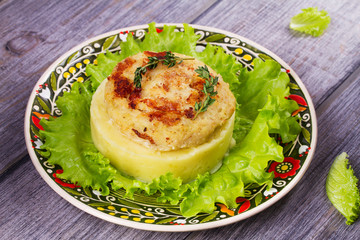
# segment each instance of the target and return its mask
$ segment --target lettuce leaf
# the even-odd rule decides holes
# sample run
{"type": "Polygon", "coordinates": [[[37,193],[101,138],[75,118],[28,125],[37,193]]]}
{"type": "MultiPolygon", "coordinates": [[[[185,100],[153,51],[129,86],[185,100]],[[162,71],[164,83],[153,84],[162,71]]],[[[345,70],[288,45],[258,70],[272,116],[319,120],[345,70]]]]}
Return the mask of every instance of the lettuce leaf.
{"type": "Polygon", "coordinates": [[[351,166],[347,167],[348,165],[348,154],[344,152],[336,157],[330,169],[326,182],[326,192],[328,197],[331,202],[340,213],[347,219],[346,224],[350,225],[356,221],[360,212],[360,198],[359,191],[357,185],[358,179],[355,177],[351,166]]]}
{"type": "Polygon", "coordinates": [[[91,64],[87,65],[86,70],[86,74],[91,77],[90,78],[94,92],[97,88],[105,78],[107,78],[119,61],[120,62],[123,58],[118,53],[114,54],[108,51],[107,51],[106,55],[104,54],[98,54],[97,59],[98,65],[91,64]]]}
{"type": "Polygon", "coordinates": [[[210,213],[214,210],[216,202],[223,203],[230,207],[236,207],[236,198],[244,195],[244,188],[246,184],[255,183],[260,185],[267,184],[270,188],[274,174],[266,172],[269,161],[280,161],[284,159],[282,148],[269,134],[280,134],[284,142],[294,140],[301,129],[295,118],[291,117],[291,113],[298,107],[295,101],[284,99],[289,93],[288,85],[289,81],[288,75],[281,71],[279,64],[271,60],[267,61],[254,60],[254,71],[249,71],[241,66],[232,55],[226,54],[222,48],[208,44],[203,52],[195,51],[196,43],[198,36],[194,33],[194,29],[184,23],[184,32],[174,32],[175,26],[164,26],[164,30],[160,33],[156,32],[155,23],[151,23],[143,41],[135,40],[130,33],[126,42],[121,42],[121,53],[100,54],[97,59],[97,65],[88,65],[85,72],[91,77],[89,82],[74,84],[71,93],[66,93],[57,101],[58,107],[64,114],[59,118],[41,122],[46,130],[41,133],[45,140],[45,144],[41,147],[51,152],[49,162],[60,165],[64,169],[64,173],[59,177],[75,182],[84,187],[88,186],[101,190],[103,194],[109,194],[109,185],[114,191],[123,187],[126,191],[126,197],[133,198],[134,192],[141,192],[148,195],[157,194],[157,200],[161,202],[179,203],[182,214],[187,217],[193,216],[200,212],[210,213]],[[111,166],[108,159],[102,156],[95,147],[91,139],[89,110],[92,96],[98,86],[111,72],[114,66],[120,61],[141,51],[172,51],[195,57],[214,69],[228,83],[237,101],[236,116],[236,124],[234,130],[234,134],[237,144],[223,160],[223,165],[216,173],[199,175],[196,180],[188,184],[183,184],[181,179],[175,177],[170,173],[155,179],[150,183],[145,183],[124,175],[111,166]]]}
{"type": "MultiPolygon", "coordinates": [[[[289,82],[289,78],[287,74],[281,71],[280,65],[274,61],[263,61],[259,59],[254,59],[254,70],[250,72],[245,68],[241,70],[239,77],[239,84],[234,84],[236,88],[232,92],[236,92],[237,102],[240,106],[237,111],[237,125],[245,125],[246,129],[243,128],[235,129],[234,134],[235,139],[239,142],[245,137],[249,130],[248,125],[254,121],[258,114],[260,109],[265,106],[265,104],[268,100],[269,93],[283,97],[289,95],[289,90],[288,86],[289,82]]],[[[294,102],[282,101],[284,108],[288,105],[291,109],[286,109],[284,113],[292,111],[298,107],[294,102]]],[[[286,142],[291,141],[283,133],[282,136],[286,142]]],[[[297,132],[298,128],[294,131],[297,132]]]]}
{"type": "Polygon", "coordinates": [[[58,107],[62,112],[62,116],[58,118],[47,121],[43,118],[40,122],[45,131],[40,131],[40,137],[46,139],[45,143],[42,148],[48,150],[51,154],[48,163],[60,165],[63,169],[63,173],[56,175],[60,178],[65,179],[85,187],[90,185],[95,189],[102,189],[103,194],[109,194],[109,190],[107,183],[113,179],[116,169],[110,165],[110,161],[97,151],[92,140],[90,128],[90,104],[93,93],[89,82],[84,84],[75,82],[70,93],[65,92],[63,97],[60,97],[56,102],[58,107]]]}
{"type": "Polygon", "coordinates": [[[291,29],[309,34],[315,37],[321,36],[328,26],[331,20],[330,16],[328,16],[326,11],[322,10],[323,11],[318,11],[318,9],[316,8],[311,7],[306,9],[302,9],[302,13],[298,14],[291,19],[290,26],[289,26],[291,29]]]}
{"type": "MultiPolygon", "coordinates": [[[[280,131],[280,128],[286,127],[278,121],[283,110],[279,104],[281,98],[284,102],[288,100],[275,96],[269,96],[267,103],[257,116],[249,132],[240,144],[230,150],[229,155],[224,158],[222,167],[215,173],[202,180],[201,187],[184,196],[185,198],[180,206],[184,216],[189,217],[195,215],[199,212],[205,212],[210,213],[215,209],[214,202],[225,203],[229,208],[236,208],[236,198],[240,196],[244,196],[244,186],[251,183],[255,183],[259,185],[267,184],[269,188],[272,184],[273,174],[265,171],[268,165],[270,160],[282,162],[284,158],[282,151],[282,147],[268,134],[272,131],[280,131]]],[[[284,122],[294,118],[290,116],[284,118],[284,122]]],[[[289,138],[293,141],[295,136],[289,138]]],[[[298,134],[301,128],[298,126],[298,134]]]]}

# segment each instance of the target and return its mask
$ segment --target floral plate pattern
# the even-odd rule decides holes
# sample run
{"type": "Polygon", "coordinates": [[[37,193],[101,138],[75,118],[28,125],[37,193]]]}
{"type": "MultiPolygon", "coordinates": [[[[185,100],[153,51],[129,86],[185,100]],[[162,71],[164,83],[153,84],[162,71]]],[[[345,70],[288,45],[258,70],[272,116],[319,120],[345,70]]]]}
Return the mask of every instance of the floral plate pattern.
{"type": "MultiPolygon", "coordinates": [[[[185,218],[180,214],[179,205],[173,205],[156,202],[156,196],[146,196],[136,193],[133,200],[124,198],[124,191],[113,191],[107,196],[102,196],[99,192],[88,187],[84,188],[71,183],[65,182],[56,176],[63,171],[58,166],[54,166],[48,163],[46,154],[39,149],[43,143],[38,132],[43,129],[40,123],[41,118],[57,117],[61,116],[61,112],[56,105],[56,99],[66,91],[70,91],[72,83],[76,81],[86,81],[85,69],[87,64],[96,62],[97,55],[108,51],[115,52],[120,51],[120,42],[126,40],[127,35],[131,34],[136,38],[140,40],[144,38],[147,31],[148,25],[142,25],[113,31],[91,39],[77,46],[66,53],[51,65],[39,80],[31,94],[28,104],[25,119],[25,135],[28,151],[35,167],[44,179],[58,194],[77,207],[95,216],[114,223],[145,230],[168,231],[188,231],[212,228],[221,226],[245,219],[265,209],[277,201],[291,190],[304,174],[310,163],[316,146],[317,130],[315,111],[310,97],[304,85],[294,71],[284,62],[272,52],[245,38],[229,32],[204,26],[192,25],[196,32],[200,37],[196,46],[197,51],[202,51],[208,43],[220,46],[229,54],[233,55],[244,66],[251,70],[253,66],[253,59],[258,58],[276,60],[282,67],[282,71],[287,72],[290,78],[290,93],[289,98],[295,100],[301,107],[292,115],[298,115],[302,131],[294,142],[282,145],[280,137],[277,141],[283,146],[285,159],[282,163],[270,162],[267,171],[275,174],[272,188],[267,190],[265,186],[257,186],[247,185],[244,198],[237,198],[238,205],[236,209],[230,209],[222,204],[216,204],[217,209],[211,214],[201,213],[193,217],[185,218]]],[[[184,31],[182,24],[171,24],[176,26],[176,31],[184,31]]],[[[161,33],[163,24],[157,24],[157,31],[161,33]]]]}

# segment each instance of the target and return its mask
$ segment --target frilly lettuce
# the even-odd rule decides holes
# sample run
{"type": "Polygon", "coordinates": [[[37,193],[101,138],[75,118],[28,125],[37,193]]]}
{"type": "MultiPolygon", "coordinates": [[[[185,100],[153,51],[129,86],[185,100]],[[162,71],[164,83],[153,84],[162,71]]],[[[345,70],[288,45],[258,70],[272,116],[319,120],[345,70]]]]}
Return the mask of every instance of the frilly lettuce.
{"type": "Polygon", "coordinates": [[[348,165],[347,153],[343,152],[343,153],[336,157],[330,169],[326,182],[326,189],[327,195],[329,199],[335,207],[347,220],[346,224],[351,225],[355,221],[356,221],[360,212],[360,198],[359,191],[357,185],[358,179],[354,175],[353,170],[351,166],[347,167],[348,165]]]}
{"type": "Polygon", "coordinates": [[[62,117],[57,118],[53,118],[48,121],[42,120],[41,123],[45,130],[40,132],[42,138],[47,139],[42,148],[48,150],[51,154],[48,163],[55,164],[62,166],[63,171],[61,178],[69,180],[74,183],[77,183],[83,186],[91,186],[95,189],[102,189],[104,194],[109,194],[109,189],[106,182],[113,180],[116,170],[110,165],[110,161],[97,151],[92,141],[90,129],[90,105],[93,92],[90,83],[83,84],[76,82],[72,87],[71,93],[65,92],[63,97],[59,98],[56,103],[58,108],[62,110],[62,117]]]}
{"type": "Polygon", "coordinates": [[[282,148],[269,134],[276,133],[280,135],[285,143],[294,140],[300,131],[300,127],[295,118],[291,117],[291,113],[299,107],[294,101],[285,99],[289,92],[288,86],[289,80],[288,75],[281,71],[279,64],[273,61],[254,60],[254,71],[249,71],[241,66],[233,56],[225,54],[222,48],[208,44],[203,52],[195,51],[198,35],[194,34],[194,29],[184,23],[184,32],[174,32],[175,26],[164,26],[162,33],[156,33],[155,23],[150,23],[149,31],[143,41],[135,40],[130,33],[126,42],[121,42],[121,52],[100,54],[97,59],[97,65],[87,65],[86,72],[90,77],[90,81],[74,84],[70,93],[66,93],[57,102],[58,107],[62,112],[62,116],[56,119],[41,122],[45,131],[41,131],[41,135],[45,140],[45,144],[41,147],[51,152],[49,163],[60,165],[64,171],[59,177],[75,182],[83,187],[90,186],[95,189],[101,190],[103,194],[109,194],[109,187],[115,191],[121,188],[126,189],[126,197],[132,198],[135,191],[150,195],[157,193],[157,200],[161,202],[179,203],[182,214],[187,217],[195,215],[200,212],[213,212],[216,202],[223,203],[230,207],[236,207],[236,198],[244,195],[244,186],[249,183],[266,184],[270,187],[272,183],[273,173],[266,172],[267,164],[272,160],[280,162],[284,159],[282,148]],[[237,102],[234,136],[237,142],[236,146],[232,148],[228,156],[224,158],[222,167],[214,174],[207,173],[199,176],[191,183],[183,184],[181,179],[175,177],[170,173],[155,179],[150,183],[145,183],[124,175],[117,171],[102,154],[97,151],[91,139],[89,110],[92,95],[101,82],[109,75],[116,64],[123,59],[145,50],[152,51],[172,51],[195,57],[210,66],[228,82],[237,102]]]}
{"type": "Polygon", "coordinates": [[[290,25],[289,27],[294,30],[306,33],[306,34],[310,34],[315,37],[322,35],[325,30],[328,26],[331,20],[331,19],[324,10],[320,11],[316,8],[311,7],[306,9],[302,9],[302,13],[298,14],[291,19],[290,25]]]}

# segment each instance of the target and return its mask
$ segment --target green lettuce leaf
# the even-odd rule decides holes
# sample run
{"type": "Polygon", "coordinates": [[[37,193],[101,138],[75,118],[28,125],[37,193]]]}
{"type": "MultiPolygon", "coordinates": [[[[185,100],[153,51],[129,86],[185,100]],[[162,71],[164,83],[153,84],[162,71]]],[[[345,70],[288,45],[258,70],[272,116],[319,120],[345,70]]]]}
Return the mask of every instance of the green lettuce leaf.
{"type": "MultiPolygon", "coordinates": [[[[260,59],[254,59],[254,70],[250,72],[245,68],[240,71],[239,80],[239,84],[233,84],[234,86],[233,92],[236,92],[235,97],[237,98],[237,102],[240,106],[237,110],[237,114],[236,125],[241,127],[234,130],[234,138],[239,142],[244,138],[250,129],[249,128],[259,113],[259,110],[263,107],[268,100],[268,95],[271,94],[276,95],[282,98],[289,95],[289,78],[287,74],[281,70],[280,66],[277,62],[269,60],[265,61],[265,62],[260,59]]],[[[294,102],[290,102],[285,100],[281,100],[282,104],[281,105],[283,109],[289,107],[289,109],[284,109],[283,114],[285,114],[284,119],[288,119],[289,115],[286,114],[293,111],[298,108],[297,104],[294,102]]],[[[289,142],[291,137],[286,136],[286,128],[282,135],[284,142],[289,142]]],[[[295,129],[295,133],[300,130],[295,129]]],[[[291,121],[297,122],[293,119],[291,121]]],[[[293,138],[297,136],[292,136],[293,138]]]]}
{"type": "Polygon", "coordinates": [[[244,196],[244,183],[238,180],[238,179],[226,166],[222,166],[216,173],[212,174],[204,174],[203,176],[199,176],[193,183],[191,183],[189,188],[190,190],[183,195],[184,199],[181,203],[180,206],[181,213],[186,217],[190,217],[195,215],[201,212],[212,213],[215,209],[215,203],[217,202],[226,204],[228,207],[233,208],[236,206],[236,198],[240,196],[244,196]]]}
{"type": "Polygon", "coordinates": [[[321,36],[328,26],[331,20],[331,19],[327,14],[327,12],[323,10],[319,12],[316,7],[315,9],[311,7],[306,9],[302,9],[303,12],[297,15],[292,18],[290,24],[290,28],[294,30],[306,33],[306,34],[310,34],[315,37],[321,36]]]}
{"type": "Polygon", "coordinates": [[[60,97],[56,102],[58,107],[62,112],[62,116],[58,118],[47,121],[43,118],[40,122],[45,131],[40,131],[41,138],[47,139],[41,148],[46,149],[51,153],[48,163],[55,164],[62,166],[63,173],[56,175],[60,178],[68,180],[84,187],[90,186],[96,189],[102,189],[103,194],[109,194],[109,190],[107,183],[113,179],[116,169],[110,165],[110,161],[97,151],[92,140],[90,128],[90,104],[93,93],[89,82],[84,84],[76,82],[73,85],[70,93],[65,92],[63,97],[60,97]]]}
{"type": "MultiPolygon", "coordinates": [[[[180,205],[182,212],[185,217],[189,217],[195,215],[199,212],[205,212],[210,213],[215,209],[214,202],[225,203],[229,208],[236,208],[236,198],[240,196],[244,196],[244,186],[253,183],[260,185],[267,184],[269,188],[272,185],[273,173],[265,172],[270,160],[282,162],[284,158],[282,148],[269,134],[271,131],[280,131],[282,127],[290,128],[282,123],[294,118],[289,115],[279,122],[279,116],[284,111],[281,107],[280,102],[289,102],[288,100],[274,96],[269,96],[268,100],[265,105],[256,118],[249,132],[240,144],[230,150],[229,155],[224,158],[222,167],[217,172],[202,179],[201,187],[196,188],[191,193],[184,195],[184,199],[180,205]]],[[[297,123],[297,134],[301,130],[297,123]]],[[[294,140],[295,136],[289,139],[294,140]]]]}
{"type": "Polygon", "coordinates": [[[356,221],[360,212],[360,198],[359,191],[357,185],[358,179],[354,175],[353,171],[351,167],[347,168],[348,164],[347,154],[343,151],[334,161],[330,169],[326,182],[326,190],[328,198],[335,207],[347,220],[346,224],[351,225],[355,221],[356,221]]]}
{"type": "Polygon", "coordinates": [[[107,51],[106,55],[102,53],[97,56],[97,59],[98,65],[91,64],[87,65],[86,70],[86,74],[89,76],[92,83],[93,90],[96,90],[97,88],[105,78],[107,78],[119,61],[120,62],[123,58],[117,53],[112,53],[108,51],[107,51]]]}
{"type": "Polygon", "coordinates": [[[223,203],[230,207],[236,207],[236,198],[244,195],[244,188],[246,184],[255,183],[260,185],[267,184],[270,188],[274,174],[266,172],[269,161],[283,161],[282,149],[270,135],[275,133],[280,135],[285,142],[294,140],[300,131],[300,127],[295,118],[291,117],[291,113],[298,107],[295,101],[284,99],[289,93],[288,85],[289,81],[288,75],[281,71],[279,64],[271,60],[267,61],[254,60],[254,71],[248,71],[231,55],[226,54],[222,48],[208,44],[203,52],[195,51],[196,43],[198,36],[194,33],[194,29],[184,23],[184,32],[174,32],[175,26],[164,26],[162,33],[157,33],[155,23],[151,23],[143,41],[135,40],[130,33],[126,41],[121,43],[121,52],[101,54],[97,57],[97,65],[89,64],[85,70],[91,80],[83,84],[79,83],[74,84],[71,93],[66,93],[57,101],[58,107],[64,114],[59,118],[41,122],[46,130],[41,132],[46,143],[41,147],[51,152],[49,162],[60,165],[64,169],[64,173],[58,177],[75,182],[84,187],[88,186],[101,190],[103,194],[109,194],[109,186],[115,191],[121,188],[126,190],[126,197],[133,198],[136,191],[149,195],[156,194],[158,201],[174,204],[181,202],[180,207],[182,214],[187,217],[193,216],[200,212],[213,212],[216,202],[223,203]],[[170,173],[155,179],[150,183],[145,183],[124,175],[111,166],[108,159],[102,156],[95,147],[91,139],[89,110],[92,95],[101,82],[110,74],[114,66],[121,60],[145,50],[152,51],[172,51],[195,57],[214,69],[228,83],[237,101],[236,114],[236,123],[234,129],[234,134],[237,144],[224,159],[223,165],[216,173],[199,175],[196,180],[188,184],[183,184],[181,179],[175,177],[170,173]]]}

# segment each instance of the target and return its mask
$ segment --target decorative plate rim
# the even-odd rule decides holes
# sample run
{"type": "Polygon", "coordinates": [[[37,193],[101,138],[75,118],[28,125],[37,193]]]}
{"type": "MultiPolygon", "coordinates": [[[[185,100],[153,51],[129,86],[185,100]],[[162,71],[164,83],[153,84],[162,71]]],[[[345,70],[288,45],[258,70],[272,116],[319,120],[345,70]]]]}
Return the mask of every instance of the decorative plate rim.
{"type": "MultiPolygon", "coordinates": [[[[235,37],[244,42],[267,54],[283,66],[290,70],[292,76],[300,88],[305,97],[308,104],[311,120],[312,129],[311,134],[311,141],[310,146],[312,150],[306,157],[300,170],[292,180],[276,195],[267,201],[249,210],[238,215],[212,222],[208,222],[191,225],[161,225],[136,222],[123,219],[107,214],[89,206],[75,198],[55,183],[55,181],[49,176],[41,165],[36,155],[31,143],[30,128],[30,121],[32,106],[36,96],[35,91],[38,85],[45,81],[49,75],[58,64],[70,54],[95,41],[121,32],[130,31],[147,28],[149,26],[144,24],[119,29],[101,34],[91,38],[75,46],[63,54],[51,64],[39,79],[35,85],[32,91],[27,104],[24,122],[24,132],[26,145],[31,159],[36,169],[48,185],[58,194],[63,198],[76,207],[92,215],[104,220],[117,224],[143,230],[170,232],[181,232],[202,230],[219,227],[240,221],[250,217],[266,209],[278,201],[283,197],[298,183],[305,173],[311,162],[315,151],[317,139],[317,122],[315,110],[311,97],[302,81],[289,65],[271,51],[253,41],[234,33],[217,28],[193,24],[189,24],[192,28],[219,33],[235,37]]],[[[165,25],[174,25],[177,27],[182,27],[183,23],[157,23],[155,27],[162,27],[165,25]]]]}

